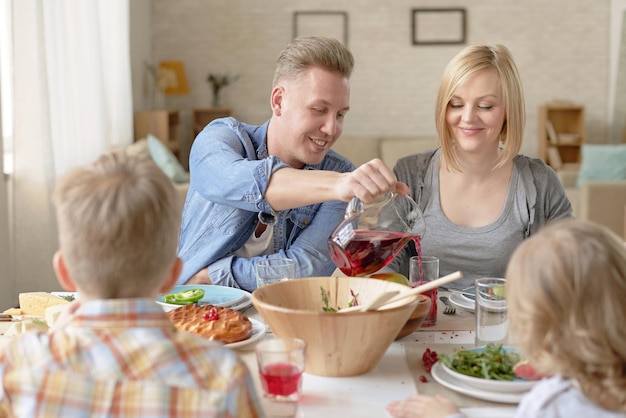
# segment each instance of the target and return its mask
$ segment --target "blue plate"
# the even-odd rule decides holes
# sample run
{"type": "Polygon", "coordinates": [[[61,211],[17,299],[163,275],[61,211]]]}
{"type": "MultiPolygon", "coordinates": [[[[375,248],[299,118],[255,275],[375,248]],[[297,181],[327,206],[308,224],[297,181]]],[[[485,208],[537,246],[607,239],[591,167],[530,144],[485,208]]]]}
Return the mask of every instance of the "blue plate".
{"type": "MultiPolygon", "coordinates": [[[[246,292],[240,289],[223,286],[213,285],[176,285],[167,294],[177,293],[192,289],[203,289],[205,292],[204,297],[197,302],[201,305],[208,304],[223,307],[230,307],[243,301],[246,297],[246,292]]],[[[157,298],[157,303],[169,308],[175,308],[181,306],[181,305],[170,304],[163,302],[163,295],[159,295],[157,298]]]]}

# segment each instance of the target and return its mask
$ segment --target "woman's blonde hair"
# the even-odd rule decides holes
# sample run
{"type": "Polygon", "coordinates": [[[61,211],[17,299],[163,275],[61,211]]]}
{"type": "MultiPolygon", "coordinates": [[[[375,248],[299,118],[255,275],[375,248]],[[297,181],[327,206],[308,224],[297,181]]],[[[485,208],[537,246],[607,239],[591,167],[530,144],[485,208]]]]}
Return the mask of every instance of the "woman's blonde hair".
{"type": "Polygon", "coordinates": [[[454,140],[446,118],[449,103],[457,88],[477,72],[495,70],[499,77],[505,108],[505,118],[500,137],[503,149],[494,168],[500,167],[515,157],[520,152],[525,124],[525,103],[523,89],[520,76],[510,51],[503,45],[473,45],[465,48],[450,61],[443,72],[437,99],[435,113],[435,123],[442,151],[442,158],[452,170],[461,171],[454,150],[454,140]]]}
{"type": "Polygon", "coordinates": [[[63,255],[69,272],[75,282],[91,293],[104,298],[136,297],[160,285],[164,275],[173,264],[176,257],[180,219],[180,210],[174,186],[161,169],[150,160],[127,156],[122,151],[103,155],[94,163],[71,171],[61,179],[53,195],[53,201],[56,207],[60,249],[63,255]]]}
{"type": "Polygon", "coordinates": [[[520,245],[511,258],[506,274],[511,335],[538,370],[576,380],[587,398],[608,410],[626,412],[626,301],[626,246],[617,236],[603,226],[578,220],[554,221],[520,245]]]}
{"type": "Polygon", "coordinates": [[[307,69],[314,66],[320,67],[328,71],[340,74],[346,78],[349,78],[354,66],[354,59],[352,53],[340,42],[333,38],[312,36],[310,37],[299,37],[290,42],[280,54],[278,58],[273,81],[273,87],[277,85],[280,81],[286,78],[296,78],[307,69]]]}

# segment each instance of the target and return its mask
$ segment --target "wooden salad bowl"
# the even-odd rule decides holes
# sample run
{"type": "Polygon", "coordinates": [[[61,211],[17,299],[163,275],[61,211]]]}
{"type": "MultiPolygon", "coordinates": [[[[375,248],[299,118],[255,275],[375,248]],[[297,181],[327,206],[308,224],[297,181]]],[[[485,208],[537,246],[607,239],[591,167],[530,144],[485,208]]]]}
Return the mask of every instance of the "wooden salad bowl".
{"type": "Polygon", "coordinates": [[[361,312],[357,311],[342,313],[324,311],[325,304],[322,295],[322,288],[327,296],[328,308],[346,308],[352,299],[351,292],[356,295],[360,304],[364,304],[381,292],[391,290],[406,291],[406,286],[394,282],[365,278],[327,276],[295,279],[271,284],[255,290],[252,294],[252,303],[277,337],[298,337],[307,342],[305,368],[306,373],[324,376],[352,376],[367,373],[376,365],[414,312],[422,295],[413,295],[388,305],[380,310],[361,312]]]}

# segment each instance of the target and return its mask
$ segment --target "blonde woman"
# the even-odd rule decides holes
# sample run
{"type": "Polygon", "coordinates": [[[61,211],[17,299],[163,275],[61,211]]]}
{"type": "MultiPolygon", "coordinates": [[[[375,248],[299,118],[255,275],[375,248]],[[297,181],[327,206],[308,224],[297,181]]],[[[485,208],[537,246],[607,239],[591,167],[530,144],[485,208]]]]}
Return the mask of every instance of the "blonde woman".
{"type": "MultiPolygon", "coordinates": [[[[511,254],[520,243],[550,220],[572,216],[571,205],[555,172],[540,160],[519,155],[525,123],[525,104],[521,80],[510,51],[504,46],[473,45],[465,48],[449,62],[443,73],[436,105],[436,125],[440,146],[437,150],[409,156],[399,160],[394,168],[398,181],[408,184],[411,196],[418,202],[424,213],[427,229],[420,242],[423,252],[440,258],[440,271],[442,275],[461,270],[465,278],[453,283],[453,287],[469,287],[477,277],[502,277],[511,254]]],[[[408,258],[415,253],[413,247],[407,247],[388,268],[408,274],[408,258]]]]}
{"type": "MultiPolygon", "coordinates": [[[[619,238],[603,226],[578,220],[561,220],[545,227],[539,233],[520,245],[513,255],[506,273],[511,333],[525,356],[540,374],[551,376],[542,380],[523,398],[516,413],[516,417],[532,418],[573,417],[614,418],[626,416],[626,323],[622,320],[626,314],[626,248],[619,238]]],[[[391,404],[388,408],[393,417],[457,417],[462,416],[452,402],[442,397],[416,396],[391,404]]]]}

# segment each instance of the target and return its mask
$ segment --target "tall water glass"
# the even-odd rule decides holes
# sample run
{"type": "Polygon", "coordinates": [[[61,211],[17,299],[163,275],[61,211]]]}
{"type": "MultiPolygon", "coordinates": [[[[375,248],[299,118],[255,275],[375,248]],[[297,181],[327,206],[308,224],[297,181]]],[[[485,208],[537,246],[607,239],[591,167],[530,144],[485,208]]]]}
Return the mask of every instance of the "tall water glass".
{"type": "Polygon", "coordinates": [[[507,304],[505,294],[505,279],[501,278],[480,278],[475,281],[475,313],[476,325],[475,342],[476,346],[483,346],[490,343],[497,344],[506,344],[508,340],[508,323],[507,304]]]}

